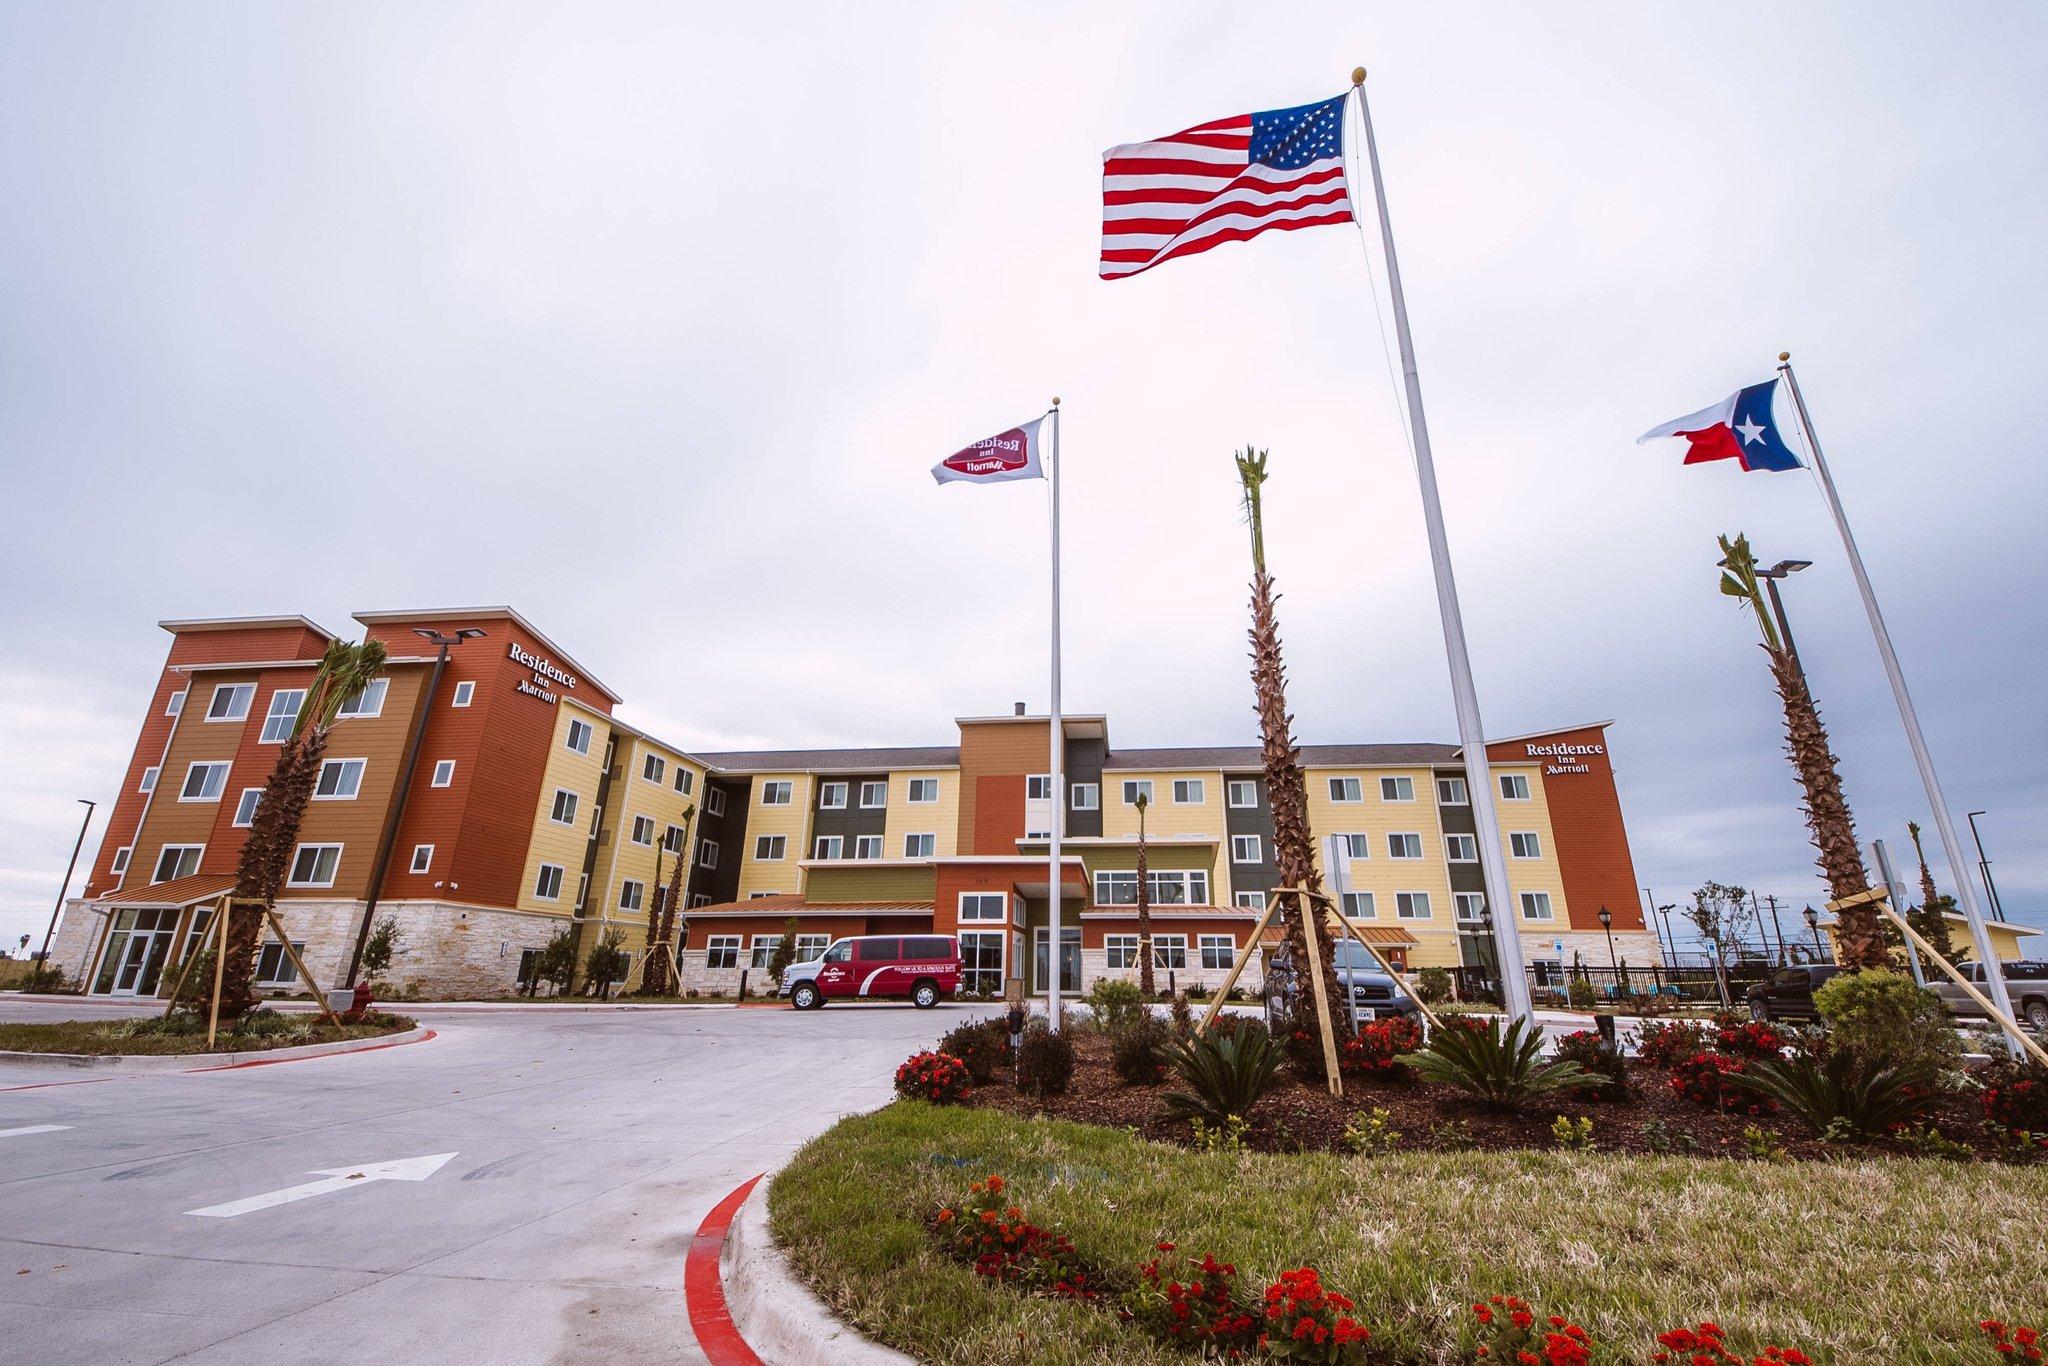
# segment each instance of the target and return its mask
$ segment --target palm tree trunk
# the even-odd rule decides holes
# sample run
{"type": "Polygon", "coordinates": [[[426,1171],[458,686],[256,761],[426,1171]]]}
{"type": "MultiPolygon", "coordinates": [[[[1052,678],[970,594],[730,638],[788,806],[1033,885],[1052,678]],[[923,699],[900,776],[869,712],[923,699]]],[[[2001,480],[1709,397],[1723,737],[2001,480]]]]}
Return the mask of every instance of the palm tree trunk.
{"type": "MultiPolygon", "coordinates": [[[[297,838],[328,742],[329,728],[318,725],[283,744],[261,796],[239,859],[234,898],[260,902],[264,908],[274,908],[294,857],[297,838]]],[[[254,906],[237,906],[228,919],[221,972],[220,1013],[224,1020],[238,1020],[256,1005],[253,974],[264,919],[254,906]]]]}
{"type": "Polygon", "coordinates": [[[678,851],[668,886],[656,890],[657,905],[649,920],[649,951],[641,989],[646,994],[671,994],[680,992],[680,982],[671,982],[668,954],[664,951],[673,935],[681,895],[688,839],[685,834],[684,849],[678,851]]]}
{"type": "Polygon", "coordinates": [[[1139,986],[1143,997],[1149,1001],[1155,994],[1154,962],[1148,880],[1148,863],[1145,830],[1145,805],[1141,799],[1139,816],[1140,826],[1136,864],[1136,917],[1139,941],[1139,986]]]}
{"type": "MultiPolygon", "coordinates": [[[[1788,753],[1803,789],[1806,822],[1818,854],[1817,865],[1828,882],[1832,897],[1839,901],[1864,891],[1870,885],[1829,738],[1798,665],[1787,650],[1766,645],[1765,649],[1784,709],[1788,753]]],[[[1852,968],[1887,968],[1891,962],[1879,912],[1867,903],[1837,911],[1836,939],[1841,963],[1852,968]]]]}

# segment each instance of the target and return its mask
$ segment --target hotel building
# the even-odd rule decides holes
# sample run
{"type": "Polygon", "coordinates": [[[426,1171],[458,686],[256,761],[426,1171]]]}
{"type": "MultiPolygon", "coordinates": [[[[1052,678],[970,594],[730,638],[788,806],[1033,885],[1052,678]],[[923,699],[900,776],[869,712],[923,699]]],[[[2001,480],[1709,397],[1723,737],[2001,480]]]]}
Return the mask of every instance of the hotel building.
{"type": "MultiPolygon", "coordinates": [[[[386,673],[337,722],[278,907],[282,921],[322,986],[345,975],[365,913],[398,920],[403,942],[388,984],[426,997],[512,995],[551,936],[573,926],[583,953],[609,928],[622,929],[637,983],[655,891],[685,857],[684,986],[730,992],[747,969],[756,985],[788,922],[795,920],[801,957],[844,934],[957,934],[973,987],[998,992],[1011,977],[1040,992],[1052,961],[1047,843],[1057,803],[1064,808],[1061,961],[1065,988],[1135,971],[1138,798],[1144,795],[1155,961],[1180,983],[1219,983],[1242,954],[1275,881],[1271,816],[1257,746],[1122,749],[1101,714],[1064,717],[1064,793],[1050,789],[1050,719],[1022,712],[956,718],[943,745],[692,753],[613,718],[619,697],[516,611],[506,608],[358,613],[356,623],[391,652],[386,673]],[[452,649],[442,673],[417,633],[484,632],[452,649]]],[[[1493,967],[1479,859],[1502,858],[1529,960],[1538,966],[1609,962],[1600,910],[1611,912],[1614,954],[1630,965],[1657,962],[1656,940],[1645,927],[1603,721],[1491,743],[1495,791],[1472,792],[1455,744],[1308,744],[1301,748],[1320,860],[1341,857],[1349,870],[1345,915],[1392,959],[1407,966],[1493,967]],[[1480,851],[1470,804],[1494,802],[1504,847],[1480,851]]],[[[303,617],[164,621],[171,643],[83,896],[68,903],[51,961],[95,994],[163,994],[227,888],[257,800],[331,633],[303,617]]],[[[258,963],[259,985],[281,991],[296,987],[281,945],[270,943],[258,963]]]]}

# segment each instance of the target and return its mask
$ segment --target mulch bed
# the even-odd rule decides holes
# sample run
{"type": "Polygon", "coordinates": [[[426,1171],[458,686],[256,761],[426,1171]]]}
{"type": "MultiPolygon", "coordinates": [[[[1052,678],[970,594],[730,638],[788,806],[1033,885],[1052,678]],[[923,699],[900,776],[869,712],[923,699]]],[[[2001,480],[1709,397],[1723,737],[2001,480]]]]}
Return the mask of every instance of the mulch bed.
{"type": "MultiPolygon", "coordinates": [[[[1345,1127],[1376,1108],[1384,1109],[1404,1151],[1556,1149],[1550,1127],[1558,1115],[1592,1120],[1595,1146],[1603,1152],[1753,1157],[1744,1129],[1760,1127],[1790,1159],[1838,1159],[1848,1152],[1908,1153],[1909,1147],[1884,1141],[1856,1149],[1820,1141],[1799,1121],[1777,1114],[1724,1114],[1687,1101],[1670,1089],[1668,1072],[1630,1060],[1625,1100],[1580,1100],[1560,1091],[1537,1098],[1523,1112],[1503,1114],[1486,1109],[1451,1088],[1409,1080],[1346,1077],[1343,1099],[1332,1097],[1320,1082],[1304,1083],[1283,1067],[1279,1084],[1261,1101],[1242,1140],[1247,1148],[1263,1152],[1342,1151],[1345,1127]]],[[[1023,1095],[1003,1079],[971,1090],[964,1103],[1021,1115],[1036,1114],[1135,1131],[1147,1139],[1189,1146],[1190,1125],[1166,1113],[1160,1097],[1178,1087],[1172,1076],[1157,1086],[1128,1086],[1111,1069],[1109,1041],[1099,1033],[1075,1033],[1076,1069],[1066,1093],[1043,1100],[1023,1095]]],[[[1967,1144],[1982,1158],[2002,1158],[1972,1096],[1947,1094],[1924,1119],[1949,1139],[1967,1144]]]]}

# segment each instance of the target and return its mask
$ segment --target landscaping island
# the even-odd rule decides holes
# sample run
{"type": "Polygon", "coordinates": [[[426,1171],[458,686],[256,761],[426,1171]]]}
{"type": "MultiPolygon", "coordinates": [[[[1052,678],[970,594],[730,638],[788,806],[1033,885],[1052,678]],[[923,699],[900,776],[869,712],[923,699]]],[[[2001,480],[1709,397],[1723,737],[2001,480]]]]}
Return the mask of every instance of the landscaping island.
{"type": "Polygon", "coordinates": [[[160,1056],[234,1054],[371,1039],[418,1029],[417,1021],[409,1017],[370,1010],[335,1027],[317,1013],[282,1013],[258,1009],[231,1028],[223,1025],[209,1049],[204,1019],[182,1010],[167,1019],[157,1016],[37,1023],[0,1023],[0,1051],[83,1056],[160,1056]]]}

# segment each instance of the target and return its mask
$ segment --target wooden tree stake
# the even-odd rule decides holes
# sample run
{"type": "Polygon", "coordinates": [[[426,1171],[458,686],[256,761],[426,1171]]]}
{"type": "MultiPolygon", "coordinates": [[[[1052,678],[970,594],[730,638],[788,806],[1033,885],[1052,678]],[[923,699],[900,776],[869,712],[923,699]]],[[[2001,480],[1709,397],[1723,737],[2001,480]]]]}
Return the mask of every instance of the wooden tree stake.
{"type": "Polygon", "coordinates": [[[207,1050],[212,1051],[216,1036],[225,956],[225,947],[228,923],[232,912],[233,898],[223,896],[214,923],[219,927],[218,944],[209,1011],[207,1038],[207,1050]]]}
{"type": "Polygon", "coordinates": [[[1295,896],[1302,921],[1309,962],[1305,965],[1312,983],[1320,1024],[1328,1087],[1333,1096],[1341,1097],[1343,1093],[1342,1080],[1327,985],[1320,970],[1320,949],[1316,926],[1318,911],[1304,885],[1285,889],[1295,896]]]}
{"type": "Polygon", "coordinates": [[[1229,994],[1233,990],[1257,945],[1260,937],[1269,927],[1277,913],[1277,902],[1270,900],[1251,934],[1245,953],[1238,955],[1224,984],[1216,994],[1196,1027],[1196,1034],[1204,1034],[1216,1018],[1229,994]]]}
{"type": "Polygon", "coordinates": [[[178,978],[163,1017],[168,1020],[175,1010],[194,966],[216,935],[220,924],[219,907],[217,903],[207,929],[181,965],[178,978]]]}
{"type": "MultiPolygon", "coordinates": [[[[1367,941],[1355,925],[1339,911],[1333,911],[1332,915],[1339,923],[1381,966],[1392,977],[1398,982],[1401,975],[1386,957],[1374,946],[1367,941]]],[[[1414,995],[1414,1000],[1433,1028],[1441,1027],[1441,1020],[1418,995],[1414,995]]]]}
{"type": "MultiPolygon", "coordinates": [[[[1874,895],[1867,893],[1851,901],[1874,900],[1882,913],[1893,921],[1902,932],[1947,975],[1957,983],[1985,1012],[1996,1023],[2042,1064],[2048,1065],[2048,1054],[2011,1018],[2001,1013],[1989,999],[1952,964],[1935,950],[1892,906],[1881,890],[1874,895]]],[[[1997,964],[1986,964],[1987,975],[1996,968],[1997,964]]],[[[1836,903],[1829,903],[1829,909],[1835,909],[1836,903]]]]}
{"type": "Polygon", "coordinates": [[[290,940],[274,908],[255,902],[262,907],[262,912],[272,932],[276,934],[290,960],[301,977],[307,984],[330,1024],[337,1028],[342,1027],[342,1023],[331,1007],[290,940]]]}

